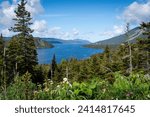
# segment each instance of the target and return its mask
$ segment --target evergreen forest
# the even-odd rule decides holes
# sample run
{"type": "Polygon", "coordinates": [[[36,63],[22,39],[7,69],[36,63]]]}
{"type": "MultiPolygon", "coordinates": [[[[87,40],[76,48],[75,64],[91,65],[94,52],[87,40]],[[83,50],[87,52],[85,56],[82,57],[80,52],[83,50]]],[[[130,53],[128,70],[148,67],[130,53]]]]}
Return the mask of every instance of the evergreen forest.
{"type": "MultiPolygon", "coordinates": [[[[14,35],[6,46],[3,34],[1,34],[0,39],[0,99],[3,100],[146,100],[150,99],[150,22],[142,22],[139,26],[143,32],[144,38],[138,38],[135,43],[131,43],[128,38],[130,36],[126,34],[127,42],[121,44],[114,48],[107,46],[103,47],[104,51],[105,52],[94,55],[87,59],[81,60],[77,60],[76,58],[72,58],[68,60],[62,60],[61,63],[57,64],[55,55],[53,55],[53,58],[50,64],[38,64],[37,53],[33,35],[32,36],[33,31],[30,27],[32,24],[32,18],[31,13],[26,10],[26,0],[21,0],[20,4],[18,4],[18,8],[14,11],[16,16],[13,20],[15,21],[15,25],[8,30],[15,32],[16,35],[14,35]]],[[[129,25],[127,22],[126,28],[126,32],[130,31],[129,30],[129,25]]]]}

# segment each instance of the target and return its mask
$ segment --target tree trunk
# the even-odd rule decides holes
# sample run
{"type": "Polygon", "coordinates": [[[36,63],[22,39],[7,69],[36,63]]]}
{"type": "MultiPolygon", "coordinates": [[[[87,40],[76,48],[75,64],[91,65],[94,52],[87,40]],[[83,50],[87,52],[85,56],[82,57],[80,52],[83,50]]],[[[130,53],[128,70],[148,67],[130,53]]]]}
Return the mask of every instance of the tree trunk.
{"type": "Polygon", "coordinates": [[[129,49],[129,58],[130,64],[129,62],[130,70],[130,74],[131,74],[133,70],[132,59],[132,48],[129,42],[128,41],[129,49]]]}

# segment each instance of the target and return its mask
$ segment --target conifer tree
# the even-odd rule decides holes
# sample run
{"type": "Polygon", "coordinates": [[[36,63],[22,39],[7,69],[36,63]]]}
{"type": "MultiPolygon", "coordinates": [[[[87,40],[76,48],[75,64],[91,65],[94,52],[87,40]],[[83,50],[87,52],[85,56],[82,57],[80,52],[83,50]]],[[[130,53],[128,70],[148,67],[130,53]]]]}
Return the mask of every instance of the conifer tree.
{"type": "Polygon", "coordinates": [[[3,61],[4,55],[3,57],[4,53],[4,42],[2,34],[1,33],[0,40],[0,85],[2,82],[3,77],[2,79],[3,76],[3,61]]]}
{"type": "Polygon", "coordinates": [[[146,67],[149,72],[150,68],[150,22],[145,23],[144,21],[141,25],[141,29],[143,30],[143,34],[146,35],[146,38],[142,39],[144,40],[140,40],[140,43],[142,43],[141,47],[142,45],[141,49],[146,52],[145,56],[146,54],[146,67]]]}
{"type": "Polygon", "coordinates": [[[21,69],[22,69],[24,68],[22,64],[23,60],[22,52],[22,48],[20,42],[20,40],[16,37],[18,36],[13,36],[8,45],[6,53],[7,55],[7,60],[6,65],[7,63],[7,69],[9,77],[10,83],[11,81],[11,80],[19,71],[21,74],[21,69]]]}
{"type": "Polygon", "coordinates": [[[110,53],[110,49],[108,45],[105,47],[104,54],[104,56],[106,60],[107,63],[110,63],[111,59],[110,53]]]}
{"type": "Polygon", "coordinates": [[[0,58],[2,58],[4,51],[4,42],[2,34],[0,36],[0,58]]]}
{"type": "Polygon", "coordinates": [[[128,23],[127,22],[126,29],[126,33],[128,46],[129,54],[129,73],[132,73],[133,69],[132,58],[132,48],[129,38],[129,28],[130,24],[128,23]]]}
{"type": "MultiPolygon", "coordinates": [[[[19,56],[19,60],[15,62],[18,63],[22,63],[17,65],[18,67],[18,72],[21,74],[23,74],[27,72],[27,71],[31,73],[33,72],[33,68],[36,64],[37,66],[37,56],[36,47],[34,41],[34,39],[32,35],[33,30],[31,28],[30,30],[31,20],[32,20],[30,12],[27,11],[25,5],[26,7],[27,1],[25,0],[21,0],[19,4],[18,5],[17,9],[15,11],[16,16],[13,20],[15,21],[15,23],[14,27],[11,27],[10,31],[16,32],[18,34],[14,37],[18,40],[19,44],[18,47],[21,47],[19,54],[17,52],[16,54],[17,58],[19,56]]],[[[13,44],[9,44],[12,46],[13,46],[13,44]]],[[[11,51],[9,48],[8,51],[11,51]]],[[[15,54],[15,53],[12,53],[12,55],[15,54]]],[[[12,43],[14,42],[12,41],[11,41],[12,43]]],[[[12,48],[14,47],[9,47],[12,48]]],[[[15,57],[14,59],[16,59],[15,57]]]]}
{"type": "Polygon", "coordinates": [[[50,79],[54,80],[53,79],[55,74],[55,70],[57,70],[57,64],[55,55],[54,53],[50,67],[49,74],[50,79]]]}
{"type": "Polygon", "coordinates": [[[6,56],[5,53],[6,53],[5,49],[6,51],[5,46],[5,42],[1,33],[0,40],[0,84],[3,91],[4,98],[6,99],[6,92],[7,88],[6,90],[7,86],[7,82],[6,71],[6,56]]]}

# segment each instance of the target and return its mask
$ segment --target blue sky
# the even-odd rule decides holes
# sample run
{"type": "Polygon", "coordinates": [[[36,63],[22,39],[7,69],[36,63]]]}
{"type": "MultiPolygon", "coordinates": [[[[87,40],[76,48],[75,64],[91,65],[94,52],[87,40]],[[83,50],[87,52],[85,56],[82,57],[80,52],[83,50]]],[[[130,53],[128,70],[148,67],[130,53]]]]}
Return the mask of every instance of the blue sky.
{"type": "MultiPolygon", "coordinates": [[[[138,26],[140,22],[145,21],[149,21],[150,12],[148,12],[150,8],[150,0],[28,0],[27,9],[32,12],[33,20],[33,26],[31,26],[35,31],[33,36],[46,37],[52,37],[66,39],[74,39],[78,38],[82,39],[86,39],[93,42],[106,39],[124,33],[124,28],[127,21],[131,24],[131,28],[138,26]]],[[[13,10],[17,6],[18,0],[0,0],[0,16],[2,17],[0,20],[0,30],[5,36],[13,34],[7,30],[14,22],[10,21],[11,17],[14,17],[13,10]],[[10,13],[10,16],[9,16],[5,13],[10,13]]]]}

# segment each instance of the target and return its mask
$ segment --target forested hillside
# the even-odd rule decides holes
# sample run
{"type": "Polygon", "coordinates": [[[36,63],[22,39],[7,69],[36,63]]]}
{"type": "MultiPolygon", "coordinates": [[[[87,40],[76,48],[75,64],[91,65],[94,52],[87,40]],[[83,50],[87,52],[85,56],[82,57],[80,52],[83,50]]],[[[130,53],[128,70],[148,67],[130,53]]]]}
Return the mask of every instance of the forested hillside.
{"type": "Polygon", "coordinates": [[[88,44],[92,42],[86,41],[88,40],[78,39],[68,40],[53,38],[39,38],[42,40],[48,42],[52,44],[88,44]]]}
{"type": "MultiPolygon", "coordinates": [[[[22,0],[15,11],[16,17],[14,20],[16,24],[10,30],[17,33],[17,35],[13,36],[9,42],[6,48],[3,35],[0,36],[0,99],[21,100],[93,100],[107,99],[111,100],[126,99],[135,100],[146,99],[146,100],[150,99],[150,22],[144,22],[139,25],[140,29],[144,32],[142,32],[145,37],[136,39],[138,40],[134,43],[131,43],[129,39],[129,35],[126,36],[127,41],[123,43],[113,50],[106,46],[103,53],[101,54],[94,55],[87,59],[78,61],[75,57],[69,60],[64,60],[59,64],[57,64],[55,54],[50,64],[46,65],[39,65],[37,61],[37,57],[36,46],[32,34],[33,30],[30,28],[31,22],[31,17],[30,12],[26,11],[25,7],[26,3],[26,0],[22,0]]],[[[129,33],[129,24],[126,25],[127,31],[129,33]]]]}
{"type": "MultiPolygon", "coordinates": [[[[35,41],[36,48],[50,48],[55,47],[50,43],[48,43],[48,42],[36,37],[35,39],[34,37],[34,43],[35,41]]],[[[11,39],[11,37],[4,37],[5,45],[6,46],[8,46],[8,44],[11,39]]]]}
{"type": "Polygon", "coordinates": [[[100,41],[86,45],[85,46],[85,47],[96,48],[103,48],[107,46],[108,44],[108,46],[113,48],[117,47],[122,44],[126,42],[127,42],[127,35],[129,35],[129,40],[132,44],[133,43],[137,42],[137,39],[142,38],[140,39],[145,38],[146,38],[146,35],[143,35],[143,30],[139,27],[137,27],[133,29],[131,30],[130,30],[124,34],[118,36],[112,37],[112,38],[100,41]]]}

